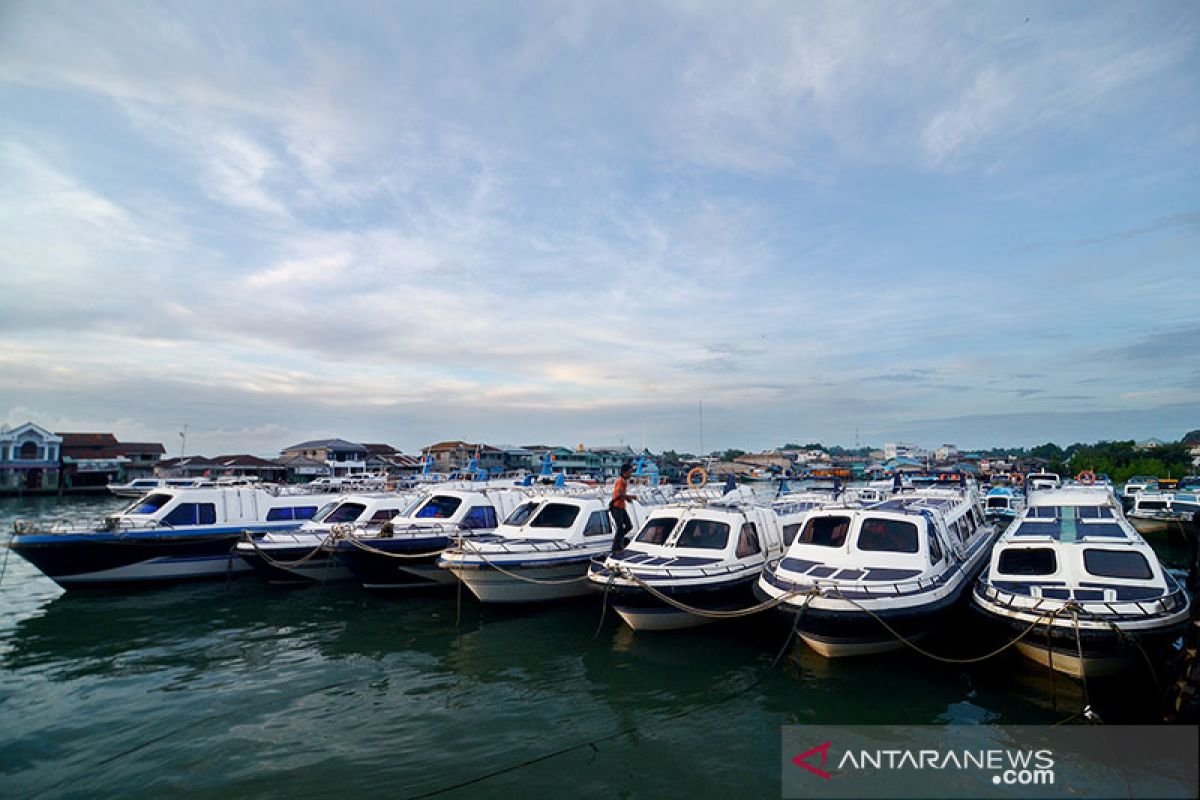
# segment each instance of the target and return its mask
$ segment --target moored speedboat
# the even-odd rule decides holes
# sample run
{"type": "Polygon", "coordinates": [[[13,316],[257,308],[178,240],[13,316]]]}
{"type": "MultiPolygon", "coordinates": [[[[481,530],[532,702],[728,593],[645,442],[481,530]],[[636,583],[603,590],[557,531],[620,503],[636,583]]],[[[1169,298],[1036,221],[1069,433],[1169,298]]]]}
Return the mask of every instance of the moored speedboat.
{"type": "Polygon", "coordinates": [[[984,499],[984,514],[990,521],[1009,522],[1016,518],[1024,504],[1024,495],[1011,487],[1002,486],[991,488],[984,499]]]}
{"type": "Polygon", "coordinates": [[[924,635],[959,601],[984,563],[997,531],[985,521],[977,493],[970,486],[918,489],[869,506],[830,506],[810,512],[800,532],[782,558],[768,563],[755,588],[761,599],[781,601],[779,608],[793,617],[799,636],[818,653],[830,657],[886,652],[904,646],[897,636],[913,641],[924,635]]]}
{"type": "Polygon", "coordinates": [[[140,498],[124,510],[97,521],[41,525],[17,520],[9,547],[64,588],[193,580],[249,571],[250,567],[231,553],[243,531],[278,531],[296,528],[313,515],[328,497],[278,494],[259,488],[205,488],[160,490],[140,498]]]}
{"type": "Polygon", "coordinates": [[[1071,675],[1111,674],[1132,666],[1140,656],[1135,641],[1148,651],[1169,645],[1181,633],[1188,620],[1189,601],[1185,590],[1163,569],[1152,549],[1123,516],[1113,493],[1105,487],[1070,486],[1031,495],[1028,508],[997,542],[987,570],[981,575],[973,591],[973,608],[1014,635],[1032,628],[1016,645],[1026,657],[1071,675]]]}
{"type": "MultiPolygon", "coordinates": [[[[458,579],[483,603],[526,603],[546,601],[589,594],[586,579],[591,561],[611,551],[614,533],[607,507],[609,492],[602,490],[572,494],[529,494],[491,535],[473,537],[457,543],[441,555],[439,566],[458,579]]],[[[626,505],[635,531],[647,514],[642,503],[631,500],[626,505]]]]}
{"type": "Polygon", "coordinates": [[[1143,534],[1159,533],[1174,528],[1180,528],[1192,519],[1192,515],[1200,510],[1200,493],[1192,492],[1166,492],[1144,491],[1136,494],[1133,499],[1133,504],[1127,513],[1127,518],[1134,528],[1143,534]]]}
{"type": "Polygon", "coordinates": [[[353,494],[340,497],[335,496],[299,527],[293,530],[248,532],[236,546],[236,554],[272,584],[288,584],[350,580],[354,575],[332,555],[331,548],[325,547],[336,534],[352,532],[376,536],[383,526],[409,509],[420,495],[416,492],[403,493],[353,494]]]}
{"type": "Polygon", "coordinates": [[[831,499],[824,494],[814,503],[780,503],[778,508],[719,499],[709,503],[675,504],[653,510],[634,539],[624,550],[592,565],[587,577],[592,588],[607,593],[614,610],[633,630],[660,630],[692,627],[713,621],[713,617],[689,611],[662,599],[661,595],[684,606],[705,611],[724,612],[747,608],[755,604],[753,586],[766,562],[782,553],[788,539],[795,536],[808,510],[831,499]]]}
{"type": "Polygon", "coordinates": [[[1137,475],[1128,479],[1122,487],[1120,498],[1123,507],[1127,510],[1133,506],[1136,495],[1141,492],[1154,491],[1158,490],[1158,480],[1157,476],[1137,475]]]}
{"type": "Polygon", "coordinates": [[[424,498],[409,510],[377,528],[339,527],[329,545],[337,559],[367,589],[393,589],[416,588],[453,584],[453,577],[436,566],[441,552],[454,542],[495,529],[500,519],[510,512],[525,495],[512,488],[493,488],[482,484],[471,488],[450,488],[435,485],[424,498]]]}

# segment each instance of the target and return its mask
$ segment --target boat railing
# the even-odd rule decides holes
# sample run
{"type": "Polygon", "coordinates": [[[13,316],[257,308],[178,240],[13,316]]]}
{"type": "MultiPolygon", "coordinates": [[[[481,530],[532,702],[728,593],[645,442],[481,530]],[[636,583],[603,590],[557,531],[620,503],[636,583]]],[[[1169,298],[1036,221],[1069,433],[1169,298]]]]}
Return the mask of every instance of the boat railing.
{"type": "Polygon", "coordinates": [[[156,520],[133,520],[127,517],[111,515],[101,517],[79,518],[59,518],[51,520],[30,520],[18,519],[13,522],[14,535],[60,535],[90,533],[124,533],[136,530],[146,530],[162,527],[172,527],[156,520]]]}
{"type": "Polygon", "coordinates": [[[1076,608],[1087,614],[1099,617],[1124,618],[1133,617],[1141,618],[1152,617],[1177,610],[1187,604],[1186,591],[1181,587],[1155,598],[1140,600],[1083,600],[1071,598],[1053,598],[1019,594],[985,583],[979,583],[977,591],[993,603],[1012,611],[1045,613],[1070,608],[1076,608]]]}

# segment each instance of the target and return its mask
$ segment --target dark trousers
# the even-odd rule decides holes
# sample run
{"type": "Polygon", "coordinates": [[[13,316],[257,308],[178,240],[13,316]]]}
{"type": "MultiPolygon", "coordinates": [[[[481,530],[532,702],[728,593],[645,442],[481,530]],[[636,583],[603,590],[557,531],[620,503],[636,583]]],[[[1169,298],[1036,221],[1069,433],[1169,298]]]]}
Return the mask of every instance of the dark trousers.
{"type": "Polygon", "coordinates": [[[626,536],[632,528],[632,523],[625,508],[612,507],[609,511],[613,521],[615,530],[612,548],[613,553],[624,549],[626,536]]]}

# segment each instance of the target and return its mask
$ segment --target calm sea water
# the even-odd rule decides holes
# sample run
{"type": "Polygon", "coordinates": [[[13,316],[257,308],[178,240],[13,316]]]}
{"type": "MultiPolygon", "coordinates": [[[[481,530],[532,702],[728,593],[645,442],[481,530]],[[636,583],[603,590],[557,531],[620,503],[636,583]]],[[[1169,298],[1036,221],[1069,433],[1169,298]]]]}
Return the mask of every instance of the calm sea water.
{"type": "MultiPolygon", "coordinates": [[[[776,661],[787,632],[779,619],[757,618],[677,632],[632,634],[611,612],[602,621],[599,595],[550,608],[484,609],[465,592],[374,596],[352,586],[275,589],[253,578],[119,594],[65,594],[21,559],[11,556],[0,589],[0,796],[17,798],[166,797],[203,798],[505,797],[552,794],[632,798],[779,796],[780,725],[802,723],[1057,723],[1082,708],[1082,687],[1009,653],[986,664],[967,668],[936,663],[908,651],[863,659],[828,661],[800,647],[791,647],[776,661]]],[[[1111,685],[1092,683],[1089,696],[1107,722],[1157,722],[1156,696],[1144,675],[1111,685]]],[[[0,522],[6,538],[13,519],[102,513],[121,504],[109,499],[0,500],[0,522]]],[[[963,625],[926,646],[961,656],[983,652],[993,644],[967,616],[963,625]]]]}

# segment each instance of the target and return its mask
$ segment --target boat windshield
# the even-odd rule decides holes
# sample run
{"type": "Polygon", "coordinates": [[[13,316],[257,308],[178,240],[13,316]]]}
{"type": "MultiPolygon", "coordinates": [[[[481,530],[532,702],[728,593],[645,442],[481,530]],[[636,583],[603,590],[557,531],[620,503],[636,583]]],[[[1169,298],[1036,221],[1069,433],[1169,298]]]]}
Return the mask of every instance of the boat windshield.
{"type": "Polygon", "coordinates": [[[459,497],[436,495],[429,498],[418,510],[414,516],[418,518],[437,518],[442,519],[451,517],[463,502],[459,497]]]}
{"type": "Polygon", "coordinates": [[[311,518],[313,521],[320,522],[324,522],[324,516],[337,507],[339,501],[333,501],[321,506],[311,518]]]}
{"type": "Polygon", "coordinates": [[[647,521],[641,532],[636,536],[636,541],[657,545],[664,544],[679,520],[674,517],[657,517],[647,521]]]}
{"type": "Polygon", "coordinates": [[[916,525],[908,521],[876,518],[870,518],[863,521],[857,540],[858,549],[864,551],[911,553],[918,553],[918,531],[916,525]]]}
{"type": "Polygon", "coordinates": [[[156,512],[160,509],[174,497],[168,494],[151,494],[142,498],[136,502],[128,509],[126,513],[133,514],[152,514],[156,512]]]}
{"type": "Polygon", "coordinates": [[[1145,557],[1137,552],[1124,552],[1111,550],[1085,549],[1083,554],[1085,568],[1090,574],[1102,577],[1145,580],[1152,578],[1152,571],[1145,557]]]}
{"type": "Polygon", "coordinates": [[[539,506],[539,502],[527,502],[518,506],[504,521],[504,525],[520,526],[525,524],[539,506]]]}
{"type": "Polygon", "coordinates": [[[850,518],[843,516],[820,516],[808,520],[797,540],[801,543],[830,547],[842,547],[845,543],[850,523],[850,518]]]}
{"type": "Polygon", "coordinates": [[[538,528],[558,528],[562,529],[569,528],[578,516],[580,510],[578,506],[560,503],[547,503],[532,521],[529,527],[538,528]]]}
{"type": "Polygon", "coordinates": [[[322,521],[328,524],[334,524],[351,522],[356,521],[366,508],[365,504],[349,502],[345,502],[328,514],[322,521]]]}
{"type": "Polygon", "coordinates": [[[1005,509],[1009,508],[1009,497],[1005,495],[1006,496],[989,496],[987,499],[987,507],[1005,509]]]}
{"type": "Polygon", "coordinates": [[[997,568],[1000,573],[1010,575],[1049,575],[1055,573],[1057,569],[1057,561],[1055,551],[1049,548],[1015,548],[1005,550],[1001,552],[997,568]]]}
{"type": "Polygon", "coordinates": [[[730,526],[726,523],[709,520],[697,519],[692,519],[687,521],[675,544],[679,548],[723,549],[727,544],[730,526]]]}

